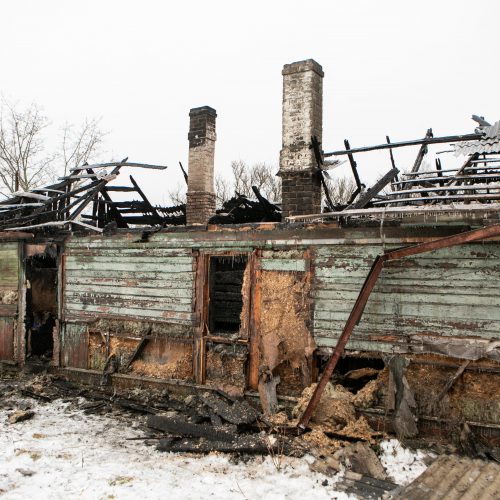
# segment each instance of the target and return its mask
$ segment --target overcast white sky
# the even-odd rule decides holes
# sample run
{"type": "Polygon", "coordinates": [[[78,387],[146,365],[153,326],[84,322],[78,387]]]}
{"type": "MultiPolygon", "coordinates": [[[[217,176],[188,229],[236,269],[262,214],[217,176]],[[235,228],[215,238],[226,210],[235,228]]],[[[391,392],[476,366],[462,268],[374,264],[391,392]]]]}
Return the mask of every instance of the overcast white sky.
{"type": "MultiPolygon", "coordinates": [[[[281,144],[282,64],[314,57],[324,68],[324,150],[342,149],[344,137],[354,146],[382,143],[387,133],[393,141],[422,137],[430,126],[436,135],[473,132],[472,113],[483,115],[492,122],[500,118],[500,100],[497,93],[500,72],[497,57],[500,5],[499,0],[453,1],[260,1],[140,1],[0,0],[0,92],[10,100],[40,104],[53,123],[53,141],[62,122],[79,122],[85,117],[102,117],[102,126],[110,132],[106,139],[104,159],[128,157],[132,160],[169,165],[167,172],[147,172],[137,176],[145,191],[160,203],[169,187],[180,182],[177,161],[187,164],[188,109],[208,104],[218,111],[216,158],[216,172],[228,172],[231,160],[277,163],[281,144]]],[[[362,177],[368,182],[388,169],[387,158],[379,155],[373,160],[358,157],[362,177]]],[[[397,162],[403,166],[411,160],[396,152],[397,162]]]]}

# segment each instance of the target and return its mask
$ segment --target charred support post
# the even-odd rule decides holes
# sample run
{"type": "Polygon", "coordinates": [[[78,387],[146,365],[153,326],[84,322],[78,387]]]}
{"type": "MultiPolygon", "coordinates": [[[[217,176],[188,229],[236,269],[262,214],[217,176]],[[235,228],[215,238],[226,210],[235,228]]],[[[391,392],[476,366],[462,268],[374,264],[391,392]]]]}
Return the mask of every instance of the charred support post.
{"type": "Polygon", "coordinates": [[[208,221],[215,213],[214,168],[215,142],[216,138],[216,111],[207,105],[199,108],[193,108],[190,112],[190,128],[188,136],[189,142],[189,170],[186,215],[186,221],[188,225],[195,224],[207,225],[208,221]]]}
{"type": "Polygon", "coordinates": [[[316,213],[321,211],[321,172],[317,169],[314,150],[310,148],[311,137],[316,137],[318,141],[322,142],[322,87],[324,74],[322,68],[316,61],[311,59],[297,62],[283,66],[283,72],[282,148],[280,155],[280,169],[279,174],[282,179],[282,213],[283,218],[294,215],[301,215],[309,213],[316,213]]]}

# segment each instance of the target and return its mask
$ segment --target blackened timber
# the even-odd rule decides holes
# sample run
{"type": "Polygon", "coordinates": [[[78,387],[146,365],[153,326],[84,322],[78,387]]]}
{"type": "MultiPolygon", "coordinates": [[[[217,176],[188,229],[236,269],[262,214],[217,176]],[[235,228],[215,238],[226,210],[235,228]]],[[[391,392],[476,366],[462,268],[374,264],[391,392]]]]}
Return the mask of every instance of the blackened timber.
{"type": "MultiPolygon", "coordinates": [[[[101,192],[103,188],[104,188],[108,181],[106,180],[101,180],[88,194],[86,199],[76,208],[74,212],[70,214],[69,220],[74,220],[86,207],[91,201],[94,194],[98,192],[101,192]]],[[[117,175],[121,167],[121,164],[118,164],[111,173],[111,175],[117,175]]],[[[71,205],[67,208],[71,207],[71,205]]]]}
{"type": "MultiPolygon", "coordinates": [[[[125,373],[128,369],[129,369],[130,365],[140,356],[146,345],[149,341],[149,337],[146,336],[142,338],[141,339],[123,369],[125,373]]],[[[151,332],[151,327],[146,334],[148,336],[151,332]]]]}
{"type": "Polygon", "coordinates": [[[315,135],[311,139],[311,146],[313,149],[317,165],[317,167],[320,172],[321,178],[321,182],[325,196],[328,207],[330,210],[334,210],[335,208],[332,200],[330,194],[325,178],[328,174],[323,170],[323,161],[322,152],[320,148],[320,143],[315,135]]]}
{"type": "MultiPolygon", "coordinates": [[[[117,227],[122,228],[128,228],[128,224],[124,220],[120,213],[115,207],[111,206],[110,211],[117,224],[117,227]]],[[[107,187],[103,187],[103,188],[100,192],[101,195],[103,199],[109,202],[112,201],[108,193],[107,192],[107,187]]],[[[92,169],[88,168],[87,170],[89,173],[93,173],[92,169]]],[[[98,196],[99,192],[95,194],[98,196]]]]}
{"type": "MultiPolygon", "coordinates": [[[[427,153],[428,151],[427,144],[422,144],[417,155],[417,157],[411,170],[412,173],[418,172],[422,163],[423,159],[427,153]]],[[[428,129],[424,138],[429,139],[433,137],[432,129],[428,129]]]]}
{"type": "Polygon", "coordinates": [[[347,155],[352,154],[371,151],[395,148],[425,144],[426,145],[470,141],[484,139],[484,134],[464,134],[466,135],[461,135],[440,137],[426,138],[401,142],[394,142],[390,144],[382,144],[374,146],[361,147],[357,148],[335,151],[323,154],[324,157],[347,155]]]}
{"type": "MultiPolygon", "coordinates": [[[[357,170],[357,165],[353,157],[352,153],[347,153],[349,161],[357,187],[355,191],[352,194],[347,204],[351,204],[359,193],[361,192],[362,188],[361,182],[357,170]]],[[[350,150],[350,146],[349,141],[345,138],[344,143],[346,150],[350,150]]]]}
{"type": "Polygon", "coordinates": [[[234,440],[235,434],[227,431],[216,429],[208,425],[188,423],[181,418],[176,418],[152,415],[147,418],[147,427],[165,432],[173,435],[193,437],[201,437],[210,440],[230,442],[234,440]]]}
{"type": "Polygon", "coordinates": [[[137,192],[143,200],[147,207],[148,211],[152,213],[154,220],[155,218],[158,224],[163,224],[163,218],[159,215],[157,211],[150,202],[132,176],[130,174],[130,179],[137,192]]]}
{"type": "Polygon", "coordinates": [[[126,167],[132,167],[149,169],[164,170],[168,167],[167,166],[155,165],[138,163],[123,161],[121,162],[114,162],[95,164],[87,165],[83,165],[79,167],[74,167],[69,170],[72,171],[77,171],[84,170],[87,168],[100,168],[121,166],[126,167]]]}
{"type": "Polygon", "coordinates": [[[179,160],[179,165],[183,174],[185,182],[186,182],[187,185],[188,183],[188,175],[185,170],[181,162],[179,160]]]}
{"type": "Polygon", "coordinates": [[[383,188],[389,184],[399,171],[398,169],[392,169],[383,176],[383,177],[376,182],[374,186],[373,186],[360,196],[358,200],[353,204],[348,206],[347,209],[357,209],[364,208],[383,188]]]}
{"type": "Polygon", "coordinates": [[[204,454],[212,452],[227,453],[234,453],[257,454],[264,455],[271,452],[278,453],[285,453],[289,447],[284,450],[279,448],[278,444],[271,445],[259,436],[246,435],[248,436],[235,436],[234,440],[230,442],[226,441],[200,440],[185,439],[177,441],[168,438],[160,440],[156,448],[158,451],[190,453],[202,453],[204,454]]]}
{"type": "Polygon", "coordinates": [[[136,190],[134,187],[126,186],[107,186],[106,189],[109,193],[110,191],[114,192],[136,192],[136,190]]]}

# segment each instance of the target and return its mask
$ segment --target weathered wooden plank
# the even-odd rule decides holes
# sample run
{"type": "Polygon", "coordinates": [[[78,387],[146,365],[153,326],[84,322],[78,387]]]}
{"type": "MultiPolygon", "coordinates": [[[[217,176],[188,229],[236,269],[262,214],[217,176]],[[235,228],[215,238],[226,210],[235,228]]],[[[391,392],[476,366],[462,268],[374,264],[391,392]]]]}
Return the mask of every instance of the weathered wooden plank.
{"type": "Polygon", "coordinates": [[[146,263],[146,264],[153,263],[160,266],[169,265],[191,265],[192,261],[192,257],[188,256],[149,256],[119,255],[121,256],[83,255],[67,255],[67,262],[72,263],[90,264],[95,263],[113,264],[117,262],[129,264],[146,263]]]}
{"type": "Polygon", "coordinates": [[[262,270],[267,271],[282,271],[287,272],[292,271],[304,272],[306,269],[306,261],[303,259],[261,259],[261,266],[262,270]]]}
{"type": "Polygon", "coordinates": [[[138,293],[125,294],[115,293],[102,293],[95,291],[75,292],[71,290],[67,290],[66,297],[70,302],[81,301],[86,303],[107,304],[127,304],[131,302],[141,304],[146,307],[154,307],[152,306],[167,308],[171,306],[179,306],[180,310],[184,310],[187,304],[191,304],[191,297],[167,297],[149,296],[138,293]]]}
{"type": "Polygon", "coordinates": [[[153,247],[141,248],[128,247],[118,248],[96,248],[74,247],[67,250],[66,255],[88,257],[109,257],[120,258],[124,257],[129,258],[139,258],[143,257],[156,258],[191,258],[192,254],[192,248],[178,248],[174,249],[170,248],[157,248],[153,247]]]}
{"type": "Polygon", "coordinates": [[[172,273],[157,271],[148,271],[144,272],[128,270],[126,271],[106,270],[105,272],[101,270],[91,270],[73,269],[66,272],[67,278],[73,280],[90,280],[103,283],[124,280],[133,282],[138,280],[151,282],[153,287],[156,284],[161,287],[163,283],[179,283],[180,287],[184,281],[186,283],[186,287],[194,281],[194,273],[172,273]]]}
{"type": "MultiPolygon", "coordinates": [[[[390,321],[382,322],[366,321],[355,328],[353,335],[357,338],[360,336],[375,340],[378,336],[388,341],[389,338],[402,339],[406,342],[409,337],[413,335],[431,335],[441,337],[448,337],[463,338],[464,336],[481,338],[486,339],[497,339],[498,323],[481,321],[476,323],[455,321],[456,327],[444,325],[437,325],[431,322],[427,325],[418,325],[419,318],[407,318],[405,322],[390,321]],[[411,319],[415,321],[415,325],[410,324],[411,319]]],[[[338,338],[346,322],[332,322],[320,320],[314,320],[314,326],[315,336],[330,338],[338,338]]]]}
{"type": "Polygon", "coordinates": [[[147,286],[148,282],[138,282],[132,286],[123,286],[126,285],[132,285],[132,283],[123,281],[121,282],[117,281],[114,285],[106,285],[99,283],[81,284],[77,280],[76,282],[68,280],[66,286],[66,293],[76,295],[90,292],[105,296],[109,294],[114,295],[122,295],[133,298],[142,297],[155,297],[167,299],[184,301],[186,300],[190,302],[193,294],[192,287],[184,288],[179,288],[174,284],[166,282],[165,286],[147,286]]]}
{"type": "MultiPolygon", "coordinates": [[[[479,273],[471,273],[464,275],[458,275],[468,279],[454,279],[448,276],[439,283],[433,283],[432,281],[423,279],[420,277],[406,280],[404,276],[389,277],[385,276],[380,278],[375,288],[376,292],[411,293],[416,286],[421,291],[427,291],[430,293],[450,293],[458,290],[458,293],[482,293],[486,295],[494,295],[500,284],[500,280],[496,278],[485,280],[483,276],[479,273]],[[468,290],[463,292],[462,289],[468,290]]],[[[330,291],[359,291],[364,279],[345,276],[340,278],[318,278],[315,280],[317,293],[327,293],[330,291]]]]}
{"type": "MultiPolygon", "coordinates": [[[[421,255],[420,258],[431,259],[444,259],[449,260],[453,259],[476,258],[500,258],[500,245],[496,242],[491,243],[485,242],[479,242],[443,249],[435,250],[421,255]]],[[[319,246],[315,251],[315,256],[317,260],[323,260],[332,257],[365,257],[374,258],[381,253],[388,250],[397,248],[404,245],[373,245],[359,244],[351,245],[346,244],[342,245],[319,246]]]]}
{"type": "MultiPolygon", "coordinates": [[[[381,352],[394,352],[394,343],[384,342],[376,342],[363,340],[359,340],[352,336],[347,343],[346,348],[348,350],[374,351],[381,352]]],[[[334,348],[337,344],[338,338],[315,337],[315,341],[318,347],[330,347],[334,348]]]]}
{"type": "MultiPolygon", "coordinates": [[[[412,293],[391,293],[379,291],[373,291],[369,303],[374,304],[382,303],[411,305],[412,304],[425,304],[438,307],[442,306],[447,308],[451,307],[473,306],[491,306],[500,308],[500,294],[481,295],[477,295],[473,292],[466,294],[456,291],[456,293],[435,293],[441,290],[437,286],[433,293],[421,293],[417,286],[412,293]]],[[[316,310],[328,310],[333,309],[350,311],[359,294],[354,291],[350,291],[344,290],[329,292],[327,297],[318,297],[316,294],[315,307],[316,310]]],[[[500,320],[500,310],[498,316],[500,320]]]]}
{"type": "Polygon", "coordinates": [[[87,368],[88,360],[88,335],[86,325],[66,323],[62,330],[61,347],[61,354],[62,366],[78,368],[87,368]]]}
{"type": "Polygon", "coordinates": [[[147,319],[149,318],[168,319],[171,323],[192,325],[192,316],[191,312],[187,313],[174,311],[156,310],[153,309],[147,310],[139,308],[135,308],[131,305],[127,307],[104,306],[89,305],[77,303],[66,303],[65,313],[70,320],[72,316],[79,317],[81,312],[83,316],[93,316],[95,319],[95,314],[98,313],[104,317],[107,316],[143,318],[147,319]]]}
{"type": "MultiPolygon", "coordinates": [[[[473,280],[465,282],[461,281],[456,282],[450,281],[445,282],[441,285],[424,280],[381,279],[374,289],[374,293],[405,294],[416,292],[420,294],[429,294],[448,295],[454,293],[468,295],[485,295],[495,297],[498,293],[498,288],[500,285],[500,280],[496,279],[490,281],[486,283],[482,280],[473,280]],[[486,286],[481,287],[482,283],[486,286]]],[[[326,284],[323,280],[316,280],[316,290],[311,296],[324,299],[337,298],[341,294],[352,292],[359,292],[361,282],[357,280],[353,281],[343,280],[332,280],[326,284]]]]}
{"type": "Polygon", "coordinates": [[[100,271],[105,273],[110,270],[121,271],[146,271],[166,273],[183,273],[192,271],[192,265],[189,263],[165,263],[161,262],[157,263],[150,260],[149,262],[123,262],[117,259],[113,262],[101,262],[97,261],[93,262],[89,262],[75,261],[73,257],[66,260],[66,271],[79,270],[91,270],[100,271]]]}
{"type": "MultiPolygon", "coordinates": [[[[407,316],[444,317],[451,313],[450,307],[443,307],[439,305],[432,304],[410,303],[389,303],[382,301],[372,302],[371,298],[366,307],[364,314],[374,314],[390,316],[394,315],[407,316]]],[[[494,312],[492,307],[484,306],[461,306],[453,308],[453,314],[456,319],[468,319],[481,320],[491,318],[494,312]]],[[[315,308],[315,318],[320,319],[347,319],[349,307],[344,311],[337,311],[327,308],[323,309],[315,308]]]]}
{"type": "MultiPolygon", "coordinates": [[[[493,268],[485,269],[477,268],[472,270],[466,268],[445,270],[438,268],[433,269],[417,268],[406,268],[403,273],[400,269],[387,267],[383,271],[382,280],[387,278],[404,280],[411,279],[420,279],[421,281],[430,280],[435,280],[438,285],[447,281],[457,281],[468,280],[475,281],[479,278],[498,279],[498,270],[493,268]]],[[[353,266],[347,269],[345,268],[316,268],[315,273],[316,277],[321,278],[346,279],[359,279],[361,284],[369,271],[369,267],[353,266]]]]}
{"type": "Polygon", "coordinates": [[[0,361],[14,361],[14,317],[0,317],[0,361]]]}
{"type": "Polygon", "coordinates": [[[67,308],[78,309],[90,305],[106,308],[112,306],[118,308],[124,308],[144,309],[148,311],[154,310],[163,311],[174,311],[187,312],[191,311],[191,301],[187,300],[179,301],[181,300],[170,301],[153,298],[149,299],[140,297],[139,295],[130,297],[124,296],[104,296],[97,294],[89,293],[83,294],[66,294],[66,300],[67,308]]]}
{"type": "MultiPolygon", "coordinates": [[[[133,247],[142,249],[151,247],[158,248],[180,249],[184,248],[206,248],[217,249],[221,251],[228,249],[239,251],[243,253],[249,252],[253,248],[254,244],[251,240],[243,241],[236,239],[204,240],[200,238],[193,238],[189,233],[185,233],[185,237],[180,237],[182,233],[177,233],[177,237],[164,238],[167,234],[170,236],[175,233],[157,233],[152,236],[148,242],[137,242],[141,237],[135,233],[134,238],[126,239],[109,239],[95,240],[83,238],[72,238],[67,243],[67,248],[81,248],[83,247],[91,249],[102,248],[112,248],[116,249],[133,247]]],[[[269,241],[268,246],[273,245],[269,241]]]]}

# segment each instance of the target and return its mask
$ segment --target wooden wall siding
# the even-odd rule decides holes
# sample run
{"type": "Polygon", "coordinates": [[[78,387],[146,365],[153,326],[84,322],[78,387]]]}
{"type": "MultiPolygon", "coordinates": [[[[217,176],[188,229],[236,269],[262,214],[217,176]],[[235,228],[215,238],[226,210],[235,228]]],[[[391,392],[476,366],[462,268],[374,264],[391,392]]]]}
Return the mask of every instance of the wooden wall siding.
{"type": "Polygon", "coordinates": [[[14,318],[10,317],[0,317],[0,361],[14,361],[14,328],[15,322],[14,318]]]}
{"type": "Polygon", "coordinates": [[[193,299],[193,271],[192,252],[190,248],[179,249],[159,248],[157,246],[141,244],[138,248],[129,241],[105,239],[89,245],[77,245],[78,241],[74,241],[67,247],[64,270],[64,311],[66,319],[73,319],[98,316],[143,319],[170,322],[180,324],[192,324],[191,304],[193,299]],[[109,246],[101,245],[104,240],[109,246]]]}
{"type": "Polygon", "coordinates": [[[18,250],[18,242],[7,242],[3,243],[0,243],[0,288],[7,288],[17,290],[18,286],[19,259],[18,250]]]}
{"type": "MultiPolygon", "coordinates": [[[[459,246],[389,263],[384,269],[372,294],[359,324],[346,348],[391,352],[395,346],[403,350],[411,336],[420,335],[466,337],[480,337],[486,339],[498,339],[500,334],[500,246],[497,242],[459,246]]],[[[314,298],[315,305],[314,322],[314,332],[317,344],[322,347],[335,345],[376,255],[383,252],[382,246],[341,245],[316,248],[314,261],[315,275],[314,298]]]]}
{"type": "Polygon", "coordinates": [[[0,244],[0,360],[5,361],[14,361],[14,333],[15,319],[17,315],[18,301],[19,277],[19,242],[4,242],[0,244]]]}
{"type": "Polygon", "coordinates": [[[84,368],[88,368],[88,352],[89,336],[86,325],[69,323],[66,323],[62,330],[61,349],[61,363],[63,367],[84,368]]]}

